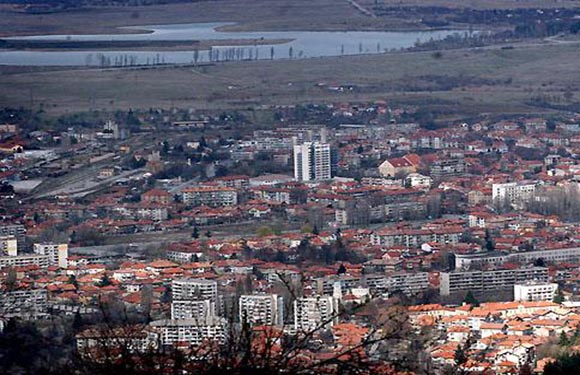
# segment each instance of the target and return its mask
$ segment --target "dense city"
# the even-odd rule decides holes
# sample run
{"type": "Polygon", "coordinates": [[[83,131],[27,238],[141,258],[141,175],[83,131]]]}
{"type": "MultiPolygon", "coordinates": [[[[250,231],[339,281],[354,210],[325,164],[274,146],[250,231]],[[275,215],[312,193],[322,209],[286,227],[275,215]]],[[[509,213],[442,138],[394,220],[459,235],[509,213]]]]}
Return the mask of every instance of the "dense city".
{"type": "Polygon", "coordinates": [[[115,355],[133,359],[132,366],[159,368],[165,361],[175,361],[168,347],[188,353],[190,367],[219,366],[221,345],[246,347],[253,357],[245,358],[244,351],[228,354],[229,361],[261,361],[271,366],[305,366],[326,371],[346,371],[354,364],[373,373],[543,373],[543,367],[560,354],[578,348],[580,305],[576,294],[580,278],[579,191],[580,168],[576,159],[580,146],[579,118],[482,118],[441,127],[410,120],[421,118],[420,108],[390,106],[386,100],[362,105],[345,103],[267,108],[276,125],[263,128],[240,113],[203,113],[179,110],[117,113],[88,126],[60,125],[61,131],[26,130],[32,126],[20,110],[5,111],[0,143],[2,188],[0,325],[6,338],[25,327],[41,355],[38,366],[66,361],[75,355],[94,366],[114,362],[115,355]],[[143,360],[154,352],[158,362],[143,360]]]}

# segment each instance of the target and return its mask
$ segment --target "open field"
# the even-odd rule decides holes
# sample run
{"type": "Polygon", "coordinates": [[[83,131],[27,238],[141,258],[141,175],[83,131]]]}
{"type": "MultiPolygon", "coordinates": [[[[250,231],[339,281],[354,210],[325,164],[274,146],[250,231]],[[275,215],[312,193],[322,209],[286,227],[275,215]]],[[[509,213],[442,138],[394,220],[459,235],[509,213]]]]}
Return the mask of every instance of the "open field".
{"type": "MultiPolygon", "coordinates": [[[[120,30],[116,27],[129,26],[202,22],[236,22],[240,24],[228,29],[247,30],[376,30],[425,28],[418,19],[411,17],[388,17],[374,18],[362,13],[346,0],[217,0],[160,5],[121,7],[105,7],[86,9],[76,9],[43,14],[29,14],[17,11],[11,4],[0,4],[0,37],[19,35],[42,34],[60,34],[77,33],[88,34],[99,33],[140,32],[135,30],[120,30]]],[[[488,9],[542,8],[567,8],[580,7],[580,2],[572,0],[547,1],[540,0],[380,0],[386,7],[402,7],[411,6],[420,7],[431,6],[455,8],[488,9]]],[[[372,10],[375,0],[357,0],[356,3],[372,10]]]]}
{"type": "Polygon", "coordinates": [[[168,24],[202,22],[238,22],[243,23],[238,29],[269,30],[357,30],[384,28],[386,22],[363,15],[346,1],[328,0],[309,1],[305,0],[220,0],[203,2],[134,7],[119,7],[73,10],[65,12],[42,14],[29,14],[14,12],[9,5],[0,5],[0,36],[22,35],[43,33],[48,34],[79,33],[83,34],[132,32],[127,30],[120,31],[115,27],[160,24],[168,24]]]}
{"type": "MultiPolygon", "coordinates": [[[[454,0],[381,0],[378,2],[390,7],[410,6],[421,7],[437,7],[460,8],[483,9],[512,9],[535,8],[571,8],[580,7],[579,1],[571,0],[460,0],[462,1],[454,0]]],[[[375,4],[375,0],[357,0],[358,3],[369,8],[375,4]]]]}
{"type": "Polygon", "coordinates": [[[577,63],[580,59],[580,50],[575,43],[562,44],[532,44],[511,49],[492,48],[446,51],[439,56],[429,52],[421,52],[284,61],[260,61],[227,63],[198,67],[162,67],[146,69],[82,70],[22,72],[0,67],[0,106],[31,106],[56,114],[73,111],[95,109],[104,110],[159,107],[224,108],[244,108],[265,105],[323,102],[363,101],[378,99],[408,103],[420,103],[443,107],[453,112],[477,113],[484,112],[519,112],[540,110],[526,105],[530,98],[540,95],[561,96],[566,89],[580,98],[580,77],[577,73],[577,63]],[[350,92],[339,92],[318,86],[318,82],[333,85],[356,85],[357,89],[350,92]]]}

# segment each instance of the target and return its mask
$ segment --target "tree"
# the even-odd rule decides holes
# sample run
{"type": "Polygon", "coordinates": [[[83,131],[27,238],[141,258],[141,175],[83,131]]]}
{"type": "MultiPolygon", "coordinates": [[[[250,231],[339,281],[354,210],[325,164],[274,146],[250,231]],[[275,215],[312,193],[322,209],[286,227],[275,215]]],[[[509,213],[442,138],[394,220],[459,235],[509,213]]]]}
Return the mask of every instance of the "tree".
{"type": "Polygon", "coordinates": [[[16,289],[17,283],[17,274],[14,268],[10,267],[11,268],[8,268],[6,277],[4,283],[6,290],[11,291],[15,289],[16,289]]]}
{"type": "Polygon", "coordinates": [[[274,232],[271,227],[265,225],[260,227],[256,230],[256,234],[260,237],[266,237],[272,235],[274,232]]]}
{"type": "Polygon", "coordinates": [[[212,234],[210,230],[207,230],[205,234],[205,235],[207,238],[211,238],[212,236],[212,234]]]}
{"type": "Polygon", "coordinates": [[[79,286],[78,282],[75,275],[70,275],[68,281],[68,283],[72,285],[78,290],[79,286]]]}
{"type": "Polygon", "coordinates": [[[99,287],[105,287],[113,284],[112,283],[112,282],[108,275],[108,274],[105,273],[101,279],[96,285],[99,287]]]}
{"type": "Polygon", "coordinates": [[[456,368],[457,367],[459,367],[464,364],[467,360],[467,356],[463,347],[459,345],[458,345],[454,353],[454,359],[456,368]]]}
{"type": "Polygon", "coordinates": [[[574,374],[578,373],[578,369],[580,368],[580,354],[576,353],[565,353],[557,358],[556,361],[548,363],[544,368],[544,375],[563,375],[574,374]]]}
{"type": "Polygon", "coordinates": [[[546,267],[546,264],[543,258],[542,259],[541,257],[534,260],[533,265],[536,267],[546,267]]]}
{"type": "Polygon", "coordinates": [[[488,228],[487,230],[486,228],[485,235],[485,249],[490,252],[495,250],[495,244],[492,237],[491,233],[488,228]]]}
{"type": "Polygon", "coordinates": [[[78,331],[83,325],[83,320],[79,310],[78,309],[75,313],[73,320],[72,326],[75,331],[78,331]]]}
{"type": "Polygon", "coordinates": [[[347,271],[346,266],[345,268],[344,264],[341,264],[338,269],[337,271],[337,275],[345,274],[347,271]]]}
{"type": "Polygon", "coordinates": [[[163,293],[160,297],[160,303],[164,304],[168,304],[171,303],[172,299],[172,295],[170,287],[166,287],[163,292],[163,293]]]}
{"type": "Polygon", "coordinates": [[[534,373],[533,368],[529,362],[526,362],[525,364],[521,366],[519,371],[518,374],[519,375],[533,375],[534,373]]]}
{"type": "Polygon", "coordinates": [[[197,226],[195,226],[191,235],[192,238],[194,239],[198,239],[199,237],[199,230],[197,226]]]}
{"type": "Polygon", "coordinates": [[[562,346],[567,346],[571,343],[570,342],[565,332],[563,331],[562,330],[559,339],[559,345],[562,346]]]}
{"type": "Polygon", "coordinates": [[[472,306],[475,307],[479,306],[480,302],[476,299],[472,292],[473,291],[468,291],[463,301],[463,302],[472,306]]]}
{"type": "Polygon", "coordinates": [[[142,312],[146,322],[147,323],[151,321],[151,315],[153,295],[153,291],[151,285],[144,285],[141,290],[141,302],[140,304],[142,312]]]}
{"type": "Polygon", "coordinates": [[[314,225],[313,229],[312,230],[312,234],[317,235],[321,234],[320,233],[317,225],[314,225]]]}
{"type": "Polygon", "coordinates": [[[561,288],[558,288],[552,302],[560,304],[564,302],[564,296],[562,291],[561,288]]]}

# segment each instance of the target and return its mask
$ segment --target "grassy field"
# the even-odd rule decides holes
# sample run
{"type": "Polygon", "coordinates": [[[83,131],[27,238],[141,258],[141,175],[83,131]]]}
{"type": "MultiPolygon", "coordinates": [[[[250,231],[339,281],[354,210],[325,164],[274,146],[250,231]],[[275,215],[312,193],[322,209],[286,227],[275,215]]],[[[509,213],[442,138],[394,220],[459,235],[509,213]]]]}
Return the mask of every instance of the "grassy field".
{"type": "MultiPolygon", "coordinates": [[[[120,7],[81,9],[45,14],[28,14],[16,11],[11,4],[0,4],[0,37],[5,36],[37,34],[90,33],[107,33],[130,32],[117,30],[117,27],[172,23],[209,22],[224,21],[240,23],[231,29],[246,30],[371,30],[423,28],[419,20],[411,17],[391,18],[373,18],[365,15],[357,10],[346,0],[217,0],[186,3],[133,7],[120,7]]],[[[572,0],[438,0],[380,0],[386,6],[443,6],[453,8],[496,9],[570,7],[580,7],[580,2],[572,0]]],[[[368,9],[372,9],[375,0],[356,0],[368,9]]]]}
{"type": "Polygon", "coordinates": [[[332,0],[220,0],[200,2],[136,7],[122,7],[86,9],[46,14],[28,14],[16,12],[9,5],[0,5],[0,36],[6,36],[45,33],[50,34],[77,33],[110,33],[121,32],[115,27],[159,24],[168,24],[202,22],[237,22],[242,23],[237,29],[268,30],[319,30],[376,29],[385,27],[385,21],[371,18],[360,13],[346,1],[332,0]]]}
{"type": "Polygon", "coordinates": [[[246,108],[258,105],[358,101],[381,99],[404,103],[427,104],[460,113],[475,114],[483,112],[504,113],[517,113],[540,110],[526,105],[530,98],[539,95],[561,96],[566,89],[580,99],[580,77],[577,73],[577,63],[580,59],[580,50],[577,44],[556,44],[552,45],[532,45],[505,50],[491,49],[446,51],[440,57],[427,52],[408,53],[285,61],[263,61],[224,63],[201,67],[172,67],[145,69],[105,70],[31,71],[6,68],[0,70],[0,106],[32,106],[56,114],[80,110],[98,109],[103,110],[158,107],[223,108],[246,108]],[[347,84],[356,85],[358,90],[346,93],[341,93],[317,86],[318,82],[333,85],[347,84]]]}
{"type": "MultiPolygon", "coordinates": [[[[403,6],[429,6],[455,8],[490,9],[511,9],[534,8],[568,8],[579,7],[578,1],[572,0],[460,0],[462,1],[454,0],[381,0],[378,2],[388,6],[394,7],[403,6]]],[[[367,7],[372,7],[376,0],[358,0],[357,2],[367,7]]]]}

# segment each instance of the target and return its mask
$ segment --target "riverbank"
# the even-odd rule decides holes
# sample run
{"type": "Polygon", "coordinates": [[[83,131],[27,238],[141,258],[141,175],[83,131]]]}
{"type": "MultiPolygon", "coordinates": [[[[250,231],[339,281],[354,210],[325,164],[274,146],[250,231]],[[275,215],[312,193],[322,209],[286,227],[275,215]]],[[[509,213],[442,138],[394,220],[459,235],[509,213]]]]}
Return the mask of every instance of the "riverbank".
{"type": "Polygon", "coordinates": [[[212,47],[227,46],[250,46],[282,44],[287,43],[292,41],[292,39],[245,39],[238,39],[216,40],[170,41],[160,40],[124,41],[120,40],[112,41],[59,41],[37,40],[14,40],[0,39],[0,48],[7,50],[61,51],[86,50],[119,51],[145,51],[153,49],[157,51],[183,51],[208,50],[212,47]]]}

